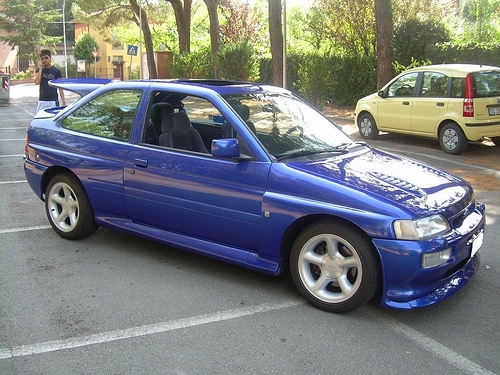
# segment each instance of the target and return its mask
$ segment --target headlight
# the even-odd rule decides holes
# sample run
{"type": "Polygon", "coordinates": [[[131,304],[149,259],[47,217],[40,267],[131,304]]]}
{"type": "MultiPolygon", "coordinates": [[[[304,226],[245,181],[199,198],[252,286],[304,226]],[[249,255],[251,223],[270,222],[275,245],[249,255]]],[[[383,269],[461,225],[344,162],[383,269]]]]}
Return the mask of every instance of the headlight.
{"type": "Polygon", "coordinates": [[[441,215],[433,215],[428,217],[411,220],[397,220],[393,223],[396,238],[404,240],[419,240],[428,239],[450,230],[450,226],[447,220],[441,215]]]}

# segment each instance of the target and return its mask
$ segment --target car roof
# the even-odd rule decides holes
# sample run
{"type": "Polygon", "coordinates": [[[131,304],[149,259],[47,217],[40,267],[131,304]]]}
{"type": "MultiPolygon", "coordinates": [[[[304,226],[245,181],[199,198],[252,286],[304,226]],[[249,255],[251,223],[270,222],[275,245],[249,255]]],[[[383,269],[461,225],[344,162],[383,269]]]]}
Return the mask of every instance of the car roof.
{"type": "Polygon", "coordinates": [[[149,86],[154,89],[163,90],[167,90],[173,86],[182,87],[186,88],[191,87],[195,92],[197,88],[204,90],[209,90],[220,95],[259,92],[267,91],[268,92],[285,92],[286,90],[273,86],[262,84],[240,81],[219,80],[211,79],[160,79],[148,80],[120,81],[108,79],[84,79],[62,79],[52,80],[48,83],[52,86],[75,92],[84,96],[103,86],[108,85],[115,88],[123,86],[133,87],[142,86],[149,86]]]}
{"type": "Polygon", "coordinates": [[[487,65],[469,64],[439,64],[435,65],[431,65],[423,66],[407,70],[405,73],[409,72],[420,71],[428,71],[430,70],[444,73],[448,75],[455,76],[461,76],[465,77],[468,73],[475,72],[483,71],[500,70],[500,67],[491,66],[487,65]]]}

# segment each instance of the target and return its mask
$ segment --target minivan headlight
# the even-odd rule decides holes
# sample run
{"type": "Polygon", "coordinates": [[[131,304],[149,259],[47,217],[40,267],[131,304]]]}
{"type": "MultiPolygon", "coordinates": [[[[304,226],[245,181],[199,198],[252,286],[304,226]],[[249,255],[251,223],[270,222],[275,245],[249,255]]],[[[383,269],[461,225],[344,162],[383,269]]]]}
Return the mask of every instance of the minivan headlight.
{"type": "Polygon", "coordinates": [[[404,240],[422,240],[431,238],[450,230],[450,225],[444,216],[440,215],[432,215],[432,216],[410,220],[398,220],[394,221],[393,225],[396,237],[396,238],[404,240]]]}

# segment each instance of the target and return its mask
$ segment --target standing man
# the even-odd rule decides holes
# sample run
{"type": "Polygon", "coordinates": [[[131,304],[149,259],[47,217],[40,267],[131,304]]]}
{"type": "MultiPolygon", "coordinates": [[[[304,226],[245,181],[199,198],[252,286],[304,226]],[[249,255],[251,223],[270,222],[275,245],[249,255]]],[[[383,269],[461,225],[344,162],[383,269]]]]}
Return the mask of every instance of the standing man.
{"type": "MultiPolygon", "coordinates": [[[[57,89],[48,85],[48,81],[59,78],[62,78],[62,72],[56,67],[52,66],[51,53],[47,48],[40,51],[40,58],[36,72],[37,74],[34,81],[35,85],[40,85],[38,106],[37,104],[36,114],[41,109],[59,106],[58,94],[57,89]]],[[[66,103],[63,90],[59,88],[59,94],[61,99],[61,103],[64,107],[66,103]]]]}

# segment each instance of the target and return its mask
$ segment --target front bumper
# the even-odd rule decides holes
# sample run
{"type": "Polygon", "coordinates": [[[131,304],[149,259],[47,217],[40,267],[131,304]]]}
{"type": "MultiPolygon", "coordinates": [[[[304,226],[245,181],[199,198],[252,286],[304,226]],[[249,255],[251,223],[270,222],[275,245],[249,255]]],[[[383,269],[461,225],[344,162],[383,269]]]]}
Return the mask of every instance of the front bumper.
{"type": "Polygon", "coordinates": [[[460,290],[470,279],[479,267],[479,255],[473,252],[472,245],[474,238],[484,231],[485,222],[484,215],[484,205],[478,205],[470,217],[475,219],[473,223],[467,221],[467,231],[463,232],[463,227],[453,230],[451,234],[442,238],[426,241],[408,241],[377,239],[372,240],[381,256],[383,275],[383,292],[381,300],[381,305],[398,309],[409,309],[428,306],[439,302],[451,296],[460,290]],[[448,262],[440,266],[425,269],[421,266],[422,254],[444,250],[450,247],[452,251],[452,257],[448,262]]]}

